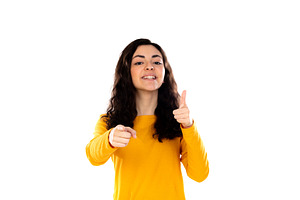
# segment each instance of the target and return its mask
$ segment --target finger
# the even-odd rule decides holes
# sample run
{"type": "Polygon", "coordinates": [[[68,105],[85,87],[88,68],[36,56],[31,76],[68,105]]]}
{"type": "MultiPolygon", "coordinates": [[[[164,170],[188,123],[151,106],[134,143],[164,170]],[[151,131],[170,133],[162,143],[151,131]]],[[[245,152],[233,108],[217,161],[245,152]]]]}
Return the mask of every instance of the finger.
{"type": "Polygon", "coordinates": [[[112,146],[115,147],[126,147],[127,145],[127,144],[115,142],[113,142],[112,146]]]}
{"type": "Polygon", "coordinates": [[[180,108],[181,108],[186,105],[186,90],[183,90],[180,101],[180,108]]]}
{"type": "Polygon", "coordinates": [[[173,115],[176,115],[181,113],[180,109],[177,109],[173,111],[173,115]]]}
{"type": "Polygon", "coordinates": [[[127,139],[119,137],[115,137],[113,142],[119,143],[128,144],[130,139],[127,139]]]}
{"type": "Polygon", "coordinates": [[[114,137],[118,137],[128,139],[132,138],[131,137],[131,133],[130,133],[126,131],[116,131],[114,135],[114,137]]]}
{"type": "Polygon", "coordinates": [[[183,124],[187,122],[187,120],[185,119],[177,119],[177,121],[178,123],[183,124]]]}
{"type": "Polygon", "coordinates": [[[125,127],[125,130],[130,133],[133,138],[137,138],[136,133],[137,132],[133,129],[129,127],[125,127]]]}
{"type": "Polygon", "coordinates": [[[178,118],[180,119],[176,119],[178,123],[185,124],[190,124],[191,121],[187,118],[178,118]]]}
{"type": "Polygon", "coordinates": [[[175,115],[187,113],[189,113],[189,112],[188,108],[180,108],[173,111],[174,116],[175,115]]]}
{"type": "Polygon", "coordinates": [[[189,115],[187,114],[182,114],[178,115],[175,115],[174,118],[178,120],[179,119],[189,119],[189,115]]]}

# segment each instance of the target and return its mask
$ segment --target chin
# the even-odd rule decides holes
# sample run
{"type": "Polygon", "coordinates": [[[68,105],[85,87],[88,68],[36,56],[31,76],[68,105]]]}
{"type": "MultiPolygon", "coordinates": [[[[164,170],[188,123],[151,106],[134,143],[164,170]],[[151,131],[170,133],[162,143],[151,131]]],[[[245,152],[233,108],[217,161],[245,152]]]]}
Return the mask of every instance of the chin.
{"type": "Polygon", "coordinates": [[[161,87],[156,87],[152,88],[148,87],[145,87],[141,88],[136,88],[137,90],[142,91],[148,92],[152,92],[159,91],[157,90],[161,87]]]}
{"type": "Polygon", "coordinates": [[[158,90],[161,86],[163,84],[158,85],[158,84],[154,85],[143,85],[139,87],[136,87],[137,90],[145,91],[150,92],[158,91],[158,90]]]}
{"type": "Polygon", "coordinates": [[[153,92],[158,91],[159,88],[155,88],[157,89],[140,89],[140,90],[148,92],[153,92]]]}

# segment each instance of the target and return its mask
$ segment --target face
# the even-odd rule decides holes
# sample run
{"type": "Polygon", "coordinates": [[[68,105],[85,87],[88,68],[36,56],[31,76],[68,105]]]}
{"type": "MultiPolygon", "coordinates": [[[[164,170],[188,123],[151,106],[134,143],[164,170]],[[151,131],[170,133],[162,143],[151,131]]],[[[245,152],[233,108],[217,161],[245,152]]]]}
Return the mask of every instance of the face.
{"type": "Polygon", "coordinates": [[[160,87],[162,84],[164,79],[165,71],[162,55],[154,46],[150,45],[142,45],[138,47],[133,56],[131,66],[131,74],[133,83],[135,87],[139,92],[139,90],[148,91],[157,91],[160,87]]]}

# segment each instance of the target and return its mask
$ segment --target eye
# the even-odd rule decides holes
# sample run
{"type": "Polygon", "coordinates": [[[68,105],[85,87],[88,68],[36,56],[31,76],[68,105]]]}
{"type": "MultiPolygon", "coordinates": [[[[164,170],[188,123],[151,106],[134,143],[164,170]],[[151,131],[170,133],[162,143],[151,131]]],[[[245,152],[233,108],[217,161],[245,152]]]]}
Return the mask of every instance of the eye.
{"type": "Polygon", "coordinates": [[[134,63],[134,65],[142,65],[144,63],[142,62],[138,62],[134,63]]]}
{"type": "Polygon", "coordinates": [[[162,65],[162,63],[160,62],[154,62],[154,64],[158,65],[162,65]]]}

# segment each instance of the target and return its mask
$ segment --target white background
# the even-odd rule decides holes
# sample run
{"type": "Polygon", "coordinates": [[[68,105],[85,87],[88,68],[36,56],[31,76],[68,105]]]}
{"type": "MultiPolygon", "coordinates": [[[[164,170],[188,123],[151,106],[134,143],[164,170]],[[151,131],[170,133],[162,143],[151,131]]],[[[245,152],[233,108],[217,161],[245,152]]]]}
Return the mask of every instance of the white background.
{"type": "Polygon", "coordinates": [[[20,1],[6,0],[0,2],[0,86],[1,90],[0,119],[0,154],[1,158],[0,183],[0,199],[112,199],[114,175],[113,165],[110,159],[105,165],[97,167],[91,165],[85,156],[85,146],[93,137],[92,133],[100,114],[105,112],[112,88],[114,69],[121,52],[127,44],[138,38],[148,38],[161,45],[166,52],[179,87],[179,93],[187,89],[187,100],[207,150],[210,167],[209,177],[201,184],[188,179],[183,169],[186,196],[187,200],[214,199],[300,199],[299,189],[300,169],[299,151],[300,114],[300,70],[300,8],[295,1],[288,0],[216,1],[71,1],[64,0],[40,1],[20,1]]]}

